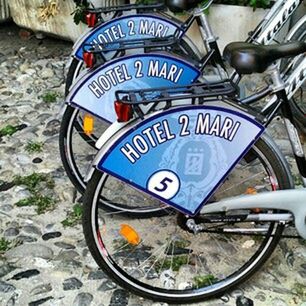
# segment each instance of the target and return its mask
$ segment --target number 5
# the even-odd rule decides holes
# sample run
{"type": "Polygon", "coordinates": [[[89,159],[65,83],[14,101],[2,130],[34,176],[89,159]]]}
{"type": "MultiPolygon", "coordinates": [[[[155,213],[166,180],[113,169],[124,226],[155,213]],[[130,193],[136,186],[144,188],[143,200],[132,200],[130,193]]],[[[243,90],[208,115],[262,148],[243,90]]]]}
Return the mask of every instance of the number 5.
{"type": "Polygon", "coordinates": [[[167,177],[165,178],[159,183],[163,186],[161,187],[155,187],[154,189],[159,192],[163,192],[167,190],[168,186],[169,187],[167,183],[173,183],[173,180],[167,177]]]}
{"type": "Polygon", "coordinates": [[[148,181],[147,186],[148,191],[152,192],[152,193],[161,197],[164,199],[168,200],[172,198],[176,195],[180,188],[180,181],[178,177],[173,171],[167,170],[162,170],[155,173],[150,177],[148,181]]]}

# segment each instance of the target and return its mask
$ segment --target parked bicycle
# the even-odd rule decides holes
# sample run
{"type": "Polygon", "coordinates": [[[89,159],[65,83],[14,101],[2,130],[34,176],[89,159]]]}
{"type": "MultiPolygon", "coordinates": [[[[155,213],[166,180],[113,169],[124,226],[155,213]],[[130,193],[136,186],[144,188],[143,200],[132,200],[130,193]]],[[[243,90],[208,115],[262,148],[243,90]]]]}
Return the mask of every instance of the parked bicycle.
{"type": "MultiPolygon", "coordinates": [[[[299,234],[306,239],[306,189],[285,191],[278,190],[293,188],[283,156],[264,131],[276,114],[280,114],[284,120],[299,170],[306,186],[306,162],[302,147],[298,139],[289,99],[291,93],[290,84],[284,82],[274,61],[287,57],[297,57],[306,53],[306,43],[299,42],[272,46],[232,43],[225,48],[224,57],[240,75],[267,72],[271,80],[266,88],[243,100],[235,97],[235,84],[230,80],[208,84],[201,83],[176,87],[123,90],[117,91],[115,107],[118,122],[113,124],[98,141],[100,150],[87,177],[89,181],[84,198],[83,228],[87,244],[98,265],[115,281],[123,287],[146,298],[173,303],[191,303],[222,294],[247,279],[257,271],[271,255],[281,238],[285,226],[294,222],[299,234]],[[124,211],[106,212],[100,206],[100,198],[106,198],[119,205],[134,206],[137,201],[142,205],[163,207],[164,216],[149,215],[145,218],[129,218],[124,211]],[[269,106],[260,114],[248,105],[269,96],[269,106]]],[[[295,68],[291,78],[297,78],[305,68],[305,56],[295,68]]]]}
{"type": "MultiPolygon", "coordinates": [[[[66,110],[63,118],[60,136],[60,141],[61,155],[66,172],[73,183],[80,192],[84,192],[85,186],[84,177],[88,167],[88,163],[96,153],[95,144],[100,134],[104,132],[109,123],[112,119],[105,123],[95,123],[95,130],[87,132],[88,136],[84,132],[84,114],[91,111],[86,102],[85,96],[82,97],[85,103],[81,106],[75,104],[72,97],[76,96],[78,91],[81,87],[76,85],[67,100],[69,105],[66,110]],[[85,108],[85,112],[79,110],[85,108]],[[83,138],[87,143],[83,144],[83,138]]],[[[274,39],[277,32],[289,17],[288,8],[292,12],[297,8],[299,3],[292,1],[287,1],[284,6],[284,1],[277,1],[269,13],[260,25],[255,30],[249,40],[265,42],[270,42],[274,39]],[[278,25],[276,31],[274,24],[278,25]]],[[[193,21],[196,19],[202,30],[203,38],[209,51],[207,55],[197,62],[191,62],[199,67],[199,75],[203,73],[208,62],[215,63],[220,69],[221,74],[226,75],[223,68],[224,66],[218,47],[216,43],[216,39],[211,30],[206,17],[202,9],[195,8],[192,15],[185,25],[180,26],[181,31],[186,31],[193,21]]],[[[174,45],[178,46],[180,41],[181,34],[177,36],[175,35],[165,40],[145,40],[150,43],[151,48],[157,45],[157,48],[167,50],[174,45]]],[[[298,37],[301,41],[305,40],[306,32],[305,16],[292,30],[288,36],[289,40],[298,37]]],[[[296,94],[302,87],[305,78],[292,78],[288,77],[288,81],[292,84],[291,89],[293,90],[291,97],[299,98],[301,96],[296,94]]],[[[292,70],[303,58],[300,58],[297,63],[287,62],[283,70],[285,74],[290,75],[292,70]]],[[[119,51],[124,52],[128,49],[134,48],[135,41],[124,43],[123,40],[119,51]]],[[[92,52],[101,54],[100,48],[106,47],[109,52],[112,44],[100,45],[92,52]]],[[[94,79],[102,69],[97,68],[88,74],[94,79]]],[[[112,105],[113,97],[103,103],[112,111],[112,105]]],[[[88,76],[81,78],[78,84],[83,84],[85,79],[88,79],[88,76]]],[[[117,89],[126,85],[126,82],[116,85],[117,89]]],[[[137,40],[138,45],[144,46],[143,40],[137,40]]],[[[141,86],[146,87],[152,86],[147,79],[146,84],[141,86]]],[[[118,46],[116,42],[112,47],[118,51],[118,46]]],[[[295,108],[303,109],[302,102],[295,108]]],[[[239,76],[235,73],[235,80],[239,82],[239,76]]],[[[197,2],[192,2],[193,7],[197,6],[197,2]]],[[[112,61],[103,66],[111,66],[112,61]]],[[[191,5],[189,1],[183,5],[191,5]]],[[[78,59],[80,67],[83,63],[78,59]]],[[[126,59],[122,59],[120,63],[124,63],[126,59]]],[[[205,77],[197,79],[204,81],[205,77]]],[[[189,82],[197,80],[194,78],[193,80],[189,79],[189,82]]],[[[106,118],[100,114],[99,118],[106,118]]],[[[186,85],[188,83],[179,83],[182,85],[186,85]]],[[[181,9],[187,7],[175,7],[181,9]]],[[[92,37],[90,34],[87,38],[92,37]]],[[[156,86],[155,82],[152,87],[156,86]]],[[[136,87],[138,83],[134,83],[136,87]]]]}

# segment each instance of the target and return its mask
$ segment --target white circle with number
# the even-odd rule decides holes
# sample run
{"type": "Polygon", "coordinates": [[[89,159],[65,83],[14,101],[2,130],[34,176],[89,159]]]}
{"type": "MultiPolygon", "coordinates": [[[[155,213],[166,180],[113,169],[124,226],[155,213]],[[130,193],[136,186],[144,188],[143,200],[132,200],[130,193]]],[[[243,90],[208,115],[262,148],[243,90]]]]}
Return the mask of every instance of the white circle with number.
{"type": "Polygon", "coordinates": [[[147,186],[148,190],[153,193],[167,200],[171,199],[172,198],[176,195],[180,188],[180,181],[178,177],[174,172],[166,170],[162,170],[160,171],[155,173],[149,178],[147,186]]]}

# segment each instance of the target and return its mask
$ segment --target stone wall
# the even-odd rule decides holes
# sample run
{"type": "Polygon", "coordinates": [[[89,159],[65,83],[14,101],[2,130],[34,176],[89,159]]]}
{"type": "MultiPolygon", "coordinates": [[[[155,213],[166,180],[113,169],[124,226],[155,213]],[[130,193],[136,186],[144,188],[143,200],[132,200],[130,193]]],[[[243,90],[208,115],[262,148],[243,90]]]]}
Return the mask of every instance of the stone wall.
{"type": "Polygon", "coordinates": [[[9,5],[12,17],[15,23],[21,27],[30,29],[36,32],[42,32],[54,35],[63,38],[63,39],[75,41],[84,31],[86,29],[86,25],[80,25],[78,26],[74,24],[73,19],[71,15],[75,8],[75,3],[71,0],[59,1],[59,13],[55,17],[51,17],[44,22],[39,21],[39,9],[42,4],[42,0],[10,0],[9,5]]]}
{"type": "MultiPolygon", "coordinates": [[[[12,17],[15,23],[24,28],[28,28],[36,32],[42,32],[68,40],[74,41],[88,28],[84,25],[75,25],[71,14],[75,8],[74,0],[59,1],[59,13],[54,17],[49,18],[46,22],[39,22],[39,9],[42,4],[43,0],[0,0],[0,22],[7,19],[9,15],[8,4],[10,9],[12,17]]],[[[215,34],[220,37],[219,44],[222,49],[228,42],[240,40],[244,40],[248,32],[254,29],[255,27],[263,17],[266,12],[262,9],[257,9],[254,13],[252,8],[226,5],[213,5],[210,9],[209,20],[215,34]]],[[[105,5],[106,1],[112,5],[116,5],[124,0],[91,0],[92,4],[97,7],[105,5]]],[[[196,24],[188,34],[194,41],[201,41],[200,35],[196,24]]],[[[294,25],[296,18],[305,14],[306,8],[305,2],[292,20],[294,25]]],[[[203,52],[203,47],[200,46],[203,52]]]]}

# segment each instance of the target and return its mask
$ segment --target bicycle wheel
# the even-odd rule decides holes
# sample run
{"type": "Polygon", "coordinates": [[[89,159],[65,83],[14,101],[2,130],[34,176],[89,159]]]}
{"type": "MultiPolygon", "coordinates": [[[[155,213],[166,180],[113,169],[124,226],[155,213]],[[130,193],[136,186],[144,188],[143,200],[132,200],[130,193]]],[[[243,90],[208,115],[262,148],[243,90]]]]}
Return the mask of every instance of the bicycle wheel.
{"type": "MultiPolygon", "coordinates": [[[[153,203],[157,201],[121,182],[115,185],[116,179],[112,178],[106,174],[96,170],[88,184],[84,199],[83,228],[87,244],[92,255],[99,266],[115,281],[123,287],[146,298],[172,303],[190,303],[195,302],[218,295],[247,279],[268,259],[280,239],[283,229],[283,225],[271,222],[263,224],[247,223],[207,224],[206,231],[195,234],[187,230],[184,223],[184,216],[172,210],[162,217],[150,217],[146,219],[134,218],[129,218],[123,214],[105,213],[99,206],[99,198],[105,196],[109,198],[113,195],[114,201],[129,202],[137,199],[147,203],[153,203]],[[252,230],[262,231],[264,236],[248,236],[241,233],[252,230]],[[229,234],[219,233],[223,229],[241,230],[240,234],[229,234]],[[107,188],[105,183],[107,179],[113,182],[107,188]]],[[[251,192],[272,191],[278,189],[286,189],[292,186],[285,162],[278,154],[274,146],[264,136],[254,146],[246,156],[235,168],[227,179],[214,195],[214,200],[251,192]]],[[[237,214],[252,213],[256,212],[238,210],[237,214]]]]}
{"type": "MultiPolygon", "coordinates": [[[[82,129],[82,120],[84,112],[75,108],[68,106],[62,119],[60,134],[60,153],[63,165],[70,180],[80,193],[85,193],[86,185],[84,178],[93,159],[97,152],[95,145],[97,140],[94,135],[89,136],[85,135],[82,129]],[[88,141],[84,141],[86,137],[88,141]]],[[[137,201],[128,204],[120,203],[112,199],[108,199],[107,195],[100,198],[100,205],[106,210],[115,212],[118,211],[123,211],[127,214],[136,215],[139,217],[144,217],[152,215],[160,215],[164,214],[164,205],[159,203],[150,205],[137,201]]],[[[100,136],[108,128],[109,124],[100,120],[95,120],[95,132],[100,136]]],[[[110,180],[106,180],[107,186],[112,184],[110,180]]]]}
{"type": "Polygon", "coordinates": [[[76,58],[73,58],[71,63],[69,67],[66,79],[65,88],[65,94],[66,98],[69,93],[71,87],[78,76],[85,66],[84,66],[83,62],[76,58]]]}
{"type": "MultiPolygon", "coordinates": [[[[303,132],[306,133],[306,82],[305,80],[295,95],[290,101],[290,103],[294,116],[297,120],[303,132]]],[[[291,41],[302,41],[306,42],[306,18],[304,18],[299,26],[296,31],[292,36],[291,41]]],[[[298,65],[300,61],[299,61],[291,68],[294,68],[289,71],[289,73],[298,65]]],[[[301,57],[302,61],[303,57],[301,57]]]]}

